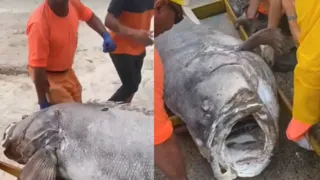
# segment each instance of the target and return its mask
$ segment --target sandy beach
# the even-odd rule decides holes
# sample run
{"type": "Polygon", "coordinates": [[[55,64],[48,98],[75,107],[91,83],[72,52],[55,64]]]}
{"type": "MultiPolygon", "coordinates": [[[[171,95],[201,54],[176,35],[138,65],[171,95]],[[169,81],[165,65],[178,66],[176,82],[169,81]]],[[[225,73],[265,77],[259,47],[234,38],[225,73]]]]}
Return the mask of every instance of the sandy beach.
{"type": "MultiPolygon", "coordinates": [[[[27,38],[25,34],[26,24],[29,15],[36,6],[45,0],[0,0],[0,68],[0,136],[2,136],[4,129],[11,123],[20,120],[23,115],[32,113],[38,110],[36,94],[34,86],[27,75],[27,38]]],[[[84,23],[81,23],[79,30],[79,41],[74,64],[74,69],[83,87],[83,102],[90,100],[106,101],[115,91],[121,84],[109,55],[102,52],[102,39],[84,23]]],[[[262,174],[254,178],[250,178],[247,180],[318,180],[319,176],[320,160],[318,156],[311,152],[303,150],[293,143],[288,141],[285,135],[285,131],[291,115],[282,110],[280,121],[280,146],[278,151],[273,158],[271,163],[262,174]]],[[[186,159],[187,172],[190,180],[212,180],[213,175],[209,164],[200,155],[194,143],[190,137],[179,135],[179,142],[183,150],[183,154],[186,159]]],[[[153,47],[148,47],[142,73],[142,80],[140,87],[133,100],[132,104],[142,107],[153,108],[153,47]]],[[[82,2],[92,9],[103,21],[110,1],[111,0],[82,0],[82,2]]],[[[0,180],[15,180],[16,178],[0,170],[0,180]]],[[[7,159],[2,153],[3,149],[0,148],[0,160],[17,166],[17,164],[7,159]]],[[[155,179],[160,180],[167,180],[159,170],[156,170],[155,179]]]]}
{"type": "MultiPolygon", "coordinates": [[[[30,1],[20,0],[0,0],[0,15],[1,19],[0,26],[0,59],[0,113],[0,133],[2,137],[3,131],[10,123],[20,120],[24,114],[29,114],[38,110],[36,92],[33,84],[27,75],[27,59],[28,55],[27,48],[27,38],[25,34],[26,24],[29,15],[36,6],[44,1],[42,0],[34,0],[30,1]]],[[[106,101],[116,90],[121,84],[116,71],[108,54],[102,52],[102,38],[92,30],[84,23],[81,22],[79,29],[79,42],[74,65],[74,69],[83,87],[83,101],[93,100],[106,101]]],[[[145,59],[142,74],[142,80],[139,91],[136,94],[132,103],[140,107],[153,108],[153,46],[147,49],[147,55],[145,59]]],[[[93,0],[83,0],[82,2],[92,9],[103,21],[106,14],[109,1],[93,0]]],[[[11,176],[1,171],[0,172],[0,180],[11,180],[16,179],[11,176]]],[[[0,147],[2,161],[9,162],[2,154],[2,150],[0,147]]]]}

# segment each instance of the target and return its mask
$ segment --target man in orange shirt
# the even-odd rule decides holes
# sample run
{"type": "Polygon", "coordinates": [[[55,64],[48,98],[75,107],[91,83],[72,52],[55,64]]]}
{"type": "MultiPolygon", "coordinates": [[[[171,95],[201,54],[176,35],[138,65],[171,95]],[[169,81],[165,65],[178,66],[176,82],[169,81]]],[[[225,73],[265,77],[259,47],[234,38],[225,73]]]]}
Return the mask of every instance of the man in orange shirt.
{"type": "Polygon", "coordinates": [[[109,35],[99,18],[87,7],[80,2],[80,0],[45,0],[45,2],[35,9],[29,18],[26,32],[28,39],[28,45],[29,55],[28,60],[29,70],[29,74],[34,82],[37,92],[40,109],[46,108],[53,104],[68,102],[81,102],[81,96],[82,88],[72,68],[76,47],[77,49],[79,20],[84,21],[103,38],[103,52],[109,52],[115,50],[115,45],[109,35]]]}
{"type": "Polygon", "coordinates": [[[150,26],[153,13],[154,0],[111,0],[105,20],[105,26],[112,32],[109,32],[117,45],[116,50],[110,54],[111,59],[122,82],[122,86],[111,96],[110,101],[130,103],[139,86],[141,79],[141,71],[146,53],[145,50],[146,46],[152,45],[153,41],[151,38],[150,26]]]}
{"type": "MultiPolygon", "coordinates": [[[[178,145],[175,135],[173,133],[173,129],[171,121],[170,121],[166,112],[163,98],[164,88],[164,71],[161,59],[155,47],[154,58],[154,125],[155,163],[165,174],[170,180],[188,180],[186,173],[185,166],[182,154],[178,145]]],[[[179,23],[183,18],[184,10],[188,8],[184,7],[180,5],[185,5],[183,1],[179,0],[155,0],[155,37],[171,29],[173,25],[179,23]]],[[[199,23],[192,14],[184,14],[189,15],[190,19],[194,21],[197,25],[199,23]]]]}

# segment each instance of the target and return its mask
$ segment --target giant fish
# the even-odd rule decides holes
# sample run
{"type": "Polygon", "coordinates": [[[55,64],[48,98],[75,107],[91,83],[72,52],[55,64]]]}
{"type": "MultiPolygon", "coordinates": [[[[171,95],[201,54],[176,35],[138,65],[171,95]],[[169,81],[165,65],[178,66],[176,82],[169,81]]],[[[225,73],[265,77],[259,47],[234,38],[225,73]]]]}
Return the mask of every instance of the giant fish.
{"type": "Polygon", "coordinates": [[[148,180],[153,179],[154,175],[153,148],[153,112],[148,110],[137,108],[127,105],[119,105],[111,102],[104,104],[85,104],[71,103],[59,104],[33,114],[16,123],[11,124],[5,131],[3,141],[4,153],[8,158],[25,165],[20,174],[20,180],[54,180],[58,179],[65,180],[112,180],[131,179],[148,180]]]}
{"type": "Polygon", "coordinates": [[[278,29],[265,29],[257,32],[244,42],[240,39],[217,31],[212,27],[204,25],[200,26],[192,24],[191,20],[185,19],[170,30],[155,38],[156,47],[162,59],[165,73],[165,81],[164,98],[166,106],[185,123],[200,152],[210,163],[215,177],[219,180],[225,179],[229,180],[238,177],[254,177],[261,173],[269,164],[277,143],[279,127],[278,123],[279,113],[279,107],[276,81],[270,67],[260,55],[255,52],[260,45],[269,45],[279,54],[283,53],[283,42],[284,37],[278,29]]]}

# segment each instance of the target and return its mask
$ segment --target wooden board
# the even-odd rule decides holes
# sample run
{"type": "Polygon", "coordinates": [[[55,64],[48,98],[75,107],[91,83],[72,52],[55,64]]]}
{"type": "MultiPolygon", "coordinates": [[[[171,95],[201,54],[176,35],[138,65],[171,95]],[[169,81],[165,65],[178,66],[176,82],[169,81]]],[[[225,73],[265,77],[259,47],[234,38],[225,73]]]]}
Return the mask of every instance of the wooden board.
{"type": "MultiPolygon", "coordinates": [[[[222,1],[224,0],[216,0],[210,3],[207,2],[207,3],[202,2],[201,5],[199,4],[192,6],[192,9],[197,18],[201,20],[210,17],[214,16],[218,14],[226,12],[225,11],[225,3],[222,1]]],[[[206,0],[208,1],[210,0],[206,0]]]]}
{"type": "MultiPolygon", "coordinates": [[[[15,177],[19,174],[20,168],[24,167],[23,166],[11,160],[7,159],[3,153],[0,156],[1,163],[0,164],[0,174],[1,180],[17,180],[17,177],[15,177]]],[[[2,153],[4,149],[1,147],[0,146],[0,150],[2,153]]]]}
{"type": "Polygon", "coordinates": [[[216,3],[217,2],[222,0],[190,0],[188,7],[192,8],[190,9],[195,9],[201,7],[203,7],[207,5],[216,3]]]}

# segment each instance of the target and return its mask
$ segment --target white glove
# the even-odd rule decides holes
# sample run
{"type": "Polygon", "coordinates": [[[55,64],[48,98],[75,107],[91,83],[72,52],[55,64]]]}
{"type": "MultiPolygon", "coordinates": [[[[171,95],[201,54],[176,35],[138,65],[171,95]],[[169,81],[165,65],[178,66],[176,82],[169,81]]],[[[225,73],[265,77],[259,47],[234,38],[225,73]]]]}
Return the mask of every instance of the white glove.
{"type": "Polygon", "coordinates": [[[299,146],[307,150],[313,151],[313,149],[309,142],[308,138],[305,136],[307,135],[303,136],[303,138],[298,141],[295,141],[299,146]]]}

